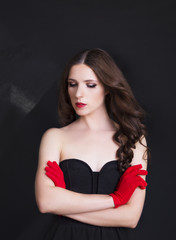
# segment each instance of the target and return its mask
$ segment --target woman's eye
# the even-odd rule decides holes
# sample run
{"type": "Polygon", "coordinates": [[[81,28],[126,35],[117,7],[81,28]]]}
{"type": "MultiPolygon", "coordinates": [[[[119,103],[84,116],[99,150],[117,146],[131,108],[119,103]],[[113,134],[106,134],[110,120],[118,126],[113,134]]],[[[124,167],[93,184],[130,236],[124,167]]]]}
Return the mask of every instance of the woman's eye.
{"type": "MultiPolygon", "coordinates": [[[[77,83],[69,82],[68,83],[68,87],[76,87],[77,85],[77,83]]],[[[96,84],[89,84],[91,83],[87,84],[86,83],[87,87],[92,88],[96,87],[96,84]]]]}
{"type": "Polygon", "coordinates": [[[96,84],[87,84],[88,87],[92,88],[96,87],[96,84]]]}
{"type": "Polygon", "coordinates": [[[68,85],[70,87],[75,87],[76,85],[76,83],[69,82],[68,85]]]}

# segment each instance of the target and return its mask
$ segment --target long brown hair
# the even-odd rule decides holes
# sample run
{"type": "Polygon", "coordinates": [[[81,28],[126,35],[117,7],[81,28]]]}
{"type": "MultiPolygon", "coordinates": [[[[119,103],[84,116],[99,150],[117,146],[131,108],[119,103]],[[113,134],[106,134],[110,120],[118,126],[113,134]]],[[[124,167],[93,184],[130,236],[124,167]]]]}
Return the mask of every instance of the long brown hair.
{"type": "MultiPolygon", "coordinates": [[[[109,117],[115,121],[119,127],[113,136],[113,140],[116,142],[119,147],[117,150],[116,155],[118,162],[119,169],[122,173],[129,167],[133,157],[133,152],[131,148],[135,148],[135,144],[139,141],[143,145],[141,141],[143,137],[147,135],[146,127],[144,123],[145,112],[137,102],[134,96],[130,87],[121,71],[116,64],[110,55],[105,51],[99,48],[95,48],[82,51],[76,55],[68,62],[62,75],[59,90],[58,109],[59,119],[61,126],[65,126],[76,120],[77,116],[72,106],[68,93],[68,85],[67,81],[70,69],[73,65],[80,64],[85,64],[91,68],[94,72],[99,80],[103,85],[106,91],[107,89],[108,93],[105,97],[105,103],[106,107],[109,117]]],[[[149,154],[149,149],[145,145],[146,149],[147,157],[149,154]]]]}

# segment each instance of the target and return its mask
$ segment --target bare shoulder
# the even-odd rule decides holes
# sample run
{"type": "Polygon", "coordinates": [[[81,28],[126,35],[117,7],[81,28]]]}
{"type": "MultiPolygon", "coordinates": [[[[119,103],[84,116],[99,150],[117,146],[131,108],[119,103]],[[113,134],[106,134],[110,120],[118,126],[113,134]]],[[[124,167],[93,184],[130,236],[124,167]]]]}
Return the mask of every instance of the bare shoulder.
{"type": "Polygon", "coordinates": [[[69,125],[61,128],[50,128],[45,131],[42,137],[42,138],[53,139],[53,138],[56,139],[61,140],[64,136],[64,134],[68,132],[69,128],[69,125]]]}
{"type": "Polygon", "coordinates": [[[45,138],[45,139],[48,138],[46,139],[50,138],[48,139],[53,138],[57,138],[61,137],[62,132],[62,128],[51,128],[47,129],[44,133],[43,132],[42,139],[45,138]]]}
{"type": "Polygon", "coordinates": [[[65,136],[69,134],[70,130],[74,129],[75,125],[75,122],[72,123],[66,126],[59,128],[50,128],[46,130],[42,136],[42,141],[52,142],[53,144],[53,140],[55,143],[55,141],[60,143],[60,145],[65,136]]]}
{"type": "Polygon", "coordinates": [[[62,145],[63,133],[65,131],[61,128],[49,128],[43,133],[40,144],[39,151],[39,163],[46,163],[48,160],[53,161],[59,162],[62,145]]]}
{"type": "Polygon", "coordinates": [[[145,137],[143,136],[142,135],[141,142],[140,144],[139,140],[136,144],[136,148],[134,149],[133,150],[134,156],[132,160],[132,164],[130,165],[133,165],[142,164],[143,168],[143,169],[147,169],[147,163],[146,154],[146,150],[147,142],[145,137]]]}

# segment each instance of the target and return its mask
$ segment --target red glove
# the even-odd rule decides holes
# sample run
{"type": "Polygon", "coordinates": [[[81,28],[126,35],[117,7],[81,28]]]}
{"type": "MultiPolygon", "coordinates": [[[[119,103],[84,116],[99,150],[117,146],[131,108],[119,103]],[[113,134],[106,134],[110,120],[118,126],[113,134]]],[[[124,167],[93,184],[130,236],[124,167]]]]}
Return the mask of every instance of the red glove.
{"type": "Polygon", "coordinates": [[[63,188],[66,188],[66,185],[64,179],[64,175],[61,169],[57,163],[56,161],[50,162],[52,161],[48,161],[47,163],[48,167],[47,165],[45,168],[46,173],[45,174],[54,182],[55,186],[63,188]]]}
{"type": "Polygon", "coordinates": [[[140,163],[139,165],[135,165],[128,168],[121,177],[116,189],[114,192],[114,193],[109,194],[113,199],[115,206],[115,208],[119,207],[119,206],[127,203],[131,197],[136,188],[139,187],[142,189],[145,189],[147,185],[146,181],[141,177],[137,175],[146,175],[149,173],[145,170],[141,170],[139,169],[143,167],[142,166],[140,163]]]}

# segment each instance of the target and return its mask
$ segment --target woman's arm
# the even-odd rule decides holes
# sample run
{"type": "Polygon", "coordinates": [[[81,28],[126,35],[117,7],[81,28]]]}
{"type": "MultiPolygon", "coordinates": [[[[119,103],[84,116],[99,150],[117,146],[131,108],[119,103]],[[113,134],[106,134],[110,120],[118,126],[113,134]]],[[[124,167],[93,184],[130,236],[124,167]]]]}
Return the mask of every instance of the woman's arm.
{"type": "Polygon", "coordinates": [[[46,131],[42,137],[39,150],[39,161],[38,166],[35,183],[35,189],[36,201],[40,211],[43,213],[52,213],[61,215],[68,214],[82,213],[85,212],[102,210],[114,207],[114,203],[112,197],[108,195],[86,194],[77,193],[72,191],[55,186],[52,180],[45,175],[45,171],[44,169],[46,165],[48,160],[53,161],[59,162],[60,155],[61,149],[61,134],[60,129],[52,128],[46,131]]]}
{"type": "MultiPolygon", "coordinates": [[[[142,190],[138,187],[133,194],[128,203],[117,208],[108,209],[100,211],[96,211],[87,213],[76,214],[70,215],[66,215],[66,216],[76,220],[79,221],[90,224],[100,226],[104,226],[109,227],[107,226],[120,227],[127,227],[134,228],[136,227],[142,213],[143,208],[145,199],[146,191],[147,190],[142,190]]],[[[146,147],[142,146],[139,142],[136,145],[136,149],[134,149],[134,157],[132,161],[132,165],[141,164],[143,165],[143,169],[147,169],[147,161],[143,159],[143,155],[146,147]]],[[[142,141],[142,142],[145,146],[146,145],[146,141],[144,137],[142,141]]],[[[142,176],[141,175],[144,179],[147,177],[142,176]]]]}
{"type": "Polygon", "coordinates": [[[76,214],[70,215],[65,215],[68,217],[76,220],[82,222],[98,226],[113,227],[125,227],[134,228],[136,227],[141,215],[143,207],[145,196],[145,194],[146,190],[142,190],[138,188],[137,188],[133,194],[129,202],[128,203],[117,208],[108,209],[104,210],[85,213],[76,214]],[[141,195],[141,191],[143,192],[141,195]]]}

